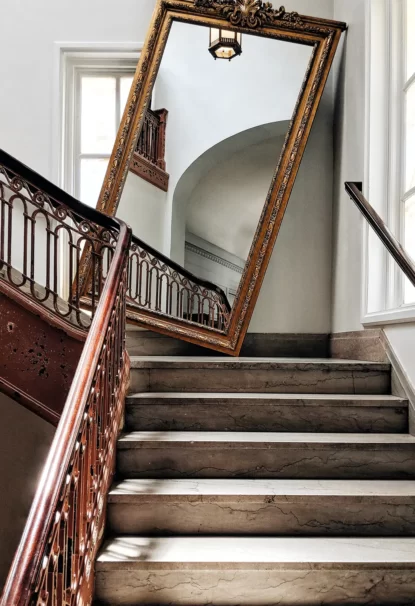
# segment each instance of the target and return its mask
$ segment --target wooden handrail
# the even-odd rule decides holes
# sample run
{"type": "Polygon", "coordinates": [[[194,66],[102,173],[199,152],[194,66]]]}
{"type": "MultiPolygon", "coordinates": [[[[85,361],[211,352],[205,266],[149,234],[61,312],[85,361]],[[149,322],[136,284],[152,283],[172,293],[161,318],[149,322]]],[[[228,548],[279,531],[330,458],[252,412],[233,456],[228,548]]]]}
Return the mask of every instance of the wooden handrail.
{"type": "MultiPolygon", "coordinates": [[[[93,526],[98,524],[96,517],[102,510],[103,505],[94,501],[97,511],[91,505],[92,480],[103,478],[92,478],[92,469],[97,464],[92,455],[88,456],[87,464],[76,470],[78,486],[84,486],[75,512],[66,509],[65,487],[70,482],[75,455],[86,447],[98,451],[97,441],[110,439],[98,434],[99,429],[95,429],[89,440],[80,439],[82,425],[97,423],[102,431],[117,430],[116,424],[117,418],[110,418],[111,425],[108,430],[105,425],[110,414],[109,401],[115,396],[106,384],[99,382],[103,371],[100,366],[103,359],[108,360],[109,375],[107,379],[112,381],[111,385],[117,385],[121,378],[120,362],[108,346],[103,352],[104,344],[115,316],[120,323],[119,329],[112,334],[108,344],[115,348],[120,338],[124,341],[126,264],[132,231],[122,222],[116,222],[119,226],[119,235],[111,265],[77,369],[36,493],[20,544],[16,553],[1,599],[1,606],[25,606],[31,604],[34,597],[46,604],[55,603],[47,590],[50,563],[61,557],[59,540],[55,547],[55,535],[52,531],[57,522],[56,518],[77,513],[80,523],[89,523],[93,529],[90,536],[83,536],[84,528],[78,528],[73,531],[72,553],[64,554],[68,559],[64,563],[70,570],[66,585],[59,591],[72,592],[85,598],[92,591],[89,567],[94,564],[86,558],[93,558],[96,552],[101,529],[93,526]],[[83,543],[82,556],[75,565],[68,560],[75,558],[76,542],[82,539],[83,543]],[[97,399],[106,397],[104,410],[92,410],[97,399]],[[97,419],[91,415],[99,415],[97,419]]],[[[102,444],[101,465],[111,467],[111,462],[105,458],[108,448],[112,453],[116,443],[102,444]]],[[[110,480],[110,473],[102,471],[106,481],[94,490],[101,499],[105,499],[105,491],[110,480]]]]}
{"type": "Polygon", "coordinates": [[[380,239],[410,282],[415,286],[415,264],[412,259],[405,250],[376,211],[363,195],[358,183],[352,182],[345,182],[345,188],[350,197],[356,205],[380,239]]]}
{"type": "Polygon", "coordinates": [[[38,173],[0,148],[0,164],[11,171],[32,186],[48,195],[52,203],[56,201],[70,208],[73,214],[81,219],[90,221],[107,229],[114,229],[118,231],[120,228],[120,222],[117,218],[109,216],[87,205],[82,203],[38,173]]]}

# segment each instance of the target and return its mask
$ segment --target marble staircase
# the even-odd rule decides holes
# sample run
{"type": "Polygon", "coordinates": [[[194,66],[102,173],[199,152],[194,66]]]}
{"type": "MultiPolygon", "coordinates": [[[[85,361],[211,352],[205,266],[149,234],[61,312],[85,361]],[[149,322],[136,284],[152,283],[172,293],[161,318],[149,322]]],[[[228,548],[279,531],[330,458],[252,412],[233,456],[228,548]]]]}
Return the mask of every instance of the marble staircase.
{"type": "Polygon", "coordinates": [[[108,497],[108,536],[96,562],[96,601],[103,605],[169,604],[204,605],[260,605],[415,604],[415,439],[408,431],[408,401],[391,394],[391,370],[388,364],[327,359],[160,357],[132,357],[131,391],[126,404],[125,429],[118,442],[117,477],[108,497]]]}

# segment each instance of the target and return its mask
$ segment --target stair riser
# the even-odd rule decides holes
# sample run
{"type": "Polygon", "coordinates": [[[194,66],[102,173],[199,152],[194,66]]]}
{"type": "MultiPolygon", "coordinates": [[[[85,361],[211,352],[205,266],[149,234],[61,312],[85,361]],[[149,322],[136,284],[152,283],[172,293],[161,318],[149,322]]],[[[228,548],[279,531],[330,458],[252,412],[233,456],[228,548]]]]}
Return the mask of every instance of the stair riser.
{"type": "Polygon", "coordinates": [[[110,533],[118,535],[172,535],[240,535],[287,536],[291,535],[314,536],[318,535],[331,536],[415,536],[415,498],[412,504],[378,500],[357,498],[341,498],[325,497],[324,501],[303,496],[301,500],[277,499],[271,496],[248,502],[222,499],[218,502],[208,503],[209,497],[204,496],[203,502],[165,500],[164,502],[108,503],[108,526],[110,533]]]}
{"type": "Polygon", "coordinates": [[[297,404],[289,401],[285,405],[272,403],[266,404],[260,401],[247,403],[242,401],[232,400],[193,403],[187,399],[178,404],[173,399],[158,403],[140,398],[139,403],[132,398],[126,402],[126,426],[129,431],[266,431],[284,432],[385,433],[406,433],[408,429],[407,409],[401,406],[333,406],[328,402],[320,402],[318,406],[297,404]]]}
{"type": "Polygon", "coordinates": [[[334,447],[317,448],[312,444],[287,448],[282,445],[268,448],[222,448],[216,444],[206,446],[202,443],[189,448],[176,444],[171,447],[151,448],[144,446],[138,448],[118,449],[118,471],[121,477],[131,478],[293,478],[304,479],[308,478],[331,479],[363,479],[367,478],[388,479],[415,478],[415,445],[396,446],[383,444],[379,449],[364,449],[356,445],[338,444],[334,447]]]}
{"type": "Polygon", "coordinates": [[[306,369],[263,369],[255,370],[241,368],[236,369],[196,368],[132,368],[130,392],[196,392],[295,393],[384,394],[390,393],[390,371],[370,370],[306,369]]]}
{"type": "Polygon", "coordinates": [[[139,571],[132,569],[108,571],[97,570],[96,581],[96,597],[102,604],[117,605],[145,604],[172,605],[195,605],[218,604],[222,606],[233,605],[262,605],[279,604],[283,606],[352,604],[357,605],[370,604],[393,606],[413,604],[415,592],[415,570],[394,570],[379,563],[368,570],[345,565],[333,570],[311,568],[307,565],[296,569],[274,570],[271,565],[266,569],[254,570],[255,564],[248,570],[234,570],[230,564],[223,570],[200,570],[184,565],[182,570],[170,570],[166,564],[162,569],[151,569],[139,571]]]}

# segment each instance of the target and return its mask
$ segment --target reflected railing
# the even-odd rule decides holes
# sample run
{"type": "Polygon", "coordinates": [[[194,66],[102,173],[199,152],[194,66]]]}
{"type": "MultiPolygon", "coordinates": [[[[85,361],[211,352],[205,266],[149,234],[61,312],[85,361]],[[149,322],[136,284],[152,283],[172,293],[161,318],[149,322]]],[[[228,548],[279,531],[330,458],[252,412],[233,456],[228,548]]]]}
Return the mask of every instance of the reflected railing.
{"type": "Polygon", "coordinates": [[[225,331],[229,326],[231,307],[223,290],[211,282],[199,278],[134,236],[133,236],[129,254],[127,300],[129,316],[134,318],[134,310],[154,312],[164,316],[179,319],[221,331],[225,331]]]}
{"type": "Polygon", "coordinates": [[[165,153],[165,135],[168,111],[166,109],[154,110],[148,109],[145,115],[142,128],[137,143],[135,152],[164,171],[166,170],[165,153]]]}
{"type": "Polygon", "coordinates": [[[129,170],[149,182],[163,191],[167,191],[169,183],[169,176],[166,170],[165,150],[166,140],[166,129],[168,112],[166,109],[154,110],[148,109],[144,117],[143,124],[130,165],[129,170]]]}

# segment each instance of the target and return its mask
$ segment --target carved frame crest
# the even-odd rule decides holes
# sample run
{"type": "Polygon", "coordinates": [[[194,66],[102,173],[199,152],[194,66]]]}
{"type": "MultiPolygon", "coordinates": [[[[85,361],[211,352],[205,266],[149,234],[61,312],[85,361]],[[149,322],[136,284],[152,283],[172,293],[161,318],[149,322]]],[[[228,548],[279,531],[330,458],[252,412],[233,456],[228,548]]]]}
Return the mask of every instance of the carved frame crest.
{"type": "MultiPolygon", "coordinates": [[[[162,58],[171,26],[174,21],[231,29],[275,39],[304,44],[312,47],[311,57],[278,164],[275,170],[262,214],[260,218],[233,307],[229,327],[226,332],[199,326],[191,322],[145,310],[128,310],[128,322],[232,355],[238,355],[248,328],[301,161],[341,35],[346,28],[344,23],[300,15],[295,12],[287,12],[283,6],[275,10],[271,3],[260,0],[157,0],[152,20],[140,58],[96,208],[110,216],[115,216],[130,163],[162,58]]],[[[81,283],[87,280],[89,265],[86,258],[80,276],[81,283]]]]}

